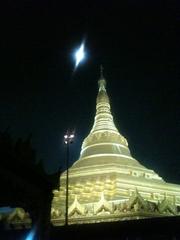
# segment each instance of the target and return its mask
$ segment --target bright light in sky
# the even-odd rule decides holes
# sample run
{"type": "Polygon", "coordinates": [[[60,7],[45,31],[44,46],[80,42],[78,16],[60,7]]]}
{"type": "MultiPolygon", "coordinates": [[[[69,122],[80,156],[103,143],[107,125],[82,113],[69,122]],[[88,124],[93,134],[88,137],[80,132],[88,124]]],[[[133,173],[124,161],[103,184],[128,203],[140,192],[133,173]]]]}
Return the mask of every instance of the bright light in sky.
{"type": "Polygon", "coordinates": [[[77,68],[79,64],[85,57],[84,47],[84,43],[82,43],[80,47],[75,53],[75,57],[76,63],[75,64],[75,68],[77,68]]]}

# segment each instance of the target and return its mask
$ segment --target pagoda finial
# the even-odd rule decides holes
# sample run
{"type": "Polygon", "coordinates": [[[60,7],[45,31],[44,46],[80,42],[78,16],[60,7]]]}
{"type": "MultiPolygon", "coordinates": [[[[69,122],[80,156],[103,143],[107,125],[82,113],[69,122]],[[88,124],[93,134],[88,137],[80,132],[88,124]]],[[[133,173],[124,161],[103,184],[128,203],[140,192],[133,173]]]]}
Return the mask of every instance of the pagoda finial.
{"type": "Polygon", "coordinates": [[[101,63],[100,68],[100,79],[104,79],[103,72],[104,69],[101,63]]]}
{"type": "Polygon", "coordinates": [[[104,78],[103,71],[104,69],[102,65],[100,65],[100,78],[98,82],[99,87],[99,91],[103,91],[101,90],[106,91],[106,80],[104,78]]]}

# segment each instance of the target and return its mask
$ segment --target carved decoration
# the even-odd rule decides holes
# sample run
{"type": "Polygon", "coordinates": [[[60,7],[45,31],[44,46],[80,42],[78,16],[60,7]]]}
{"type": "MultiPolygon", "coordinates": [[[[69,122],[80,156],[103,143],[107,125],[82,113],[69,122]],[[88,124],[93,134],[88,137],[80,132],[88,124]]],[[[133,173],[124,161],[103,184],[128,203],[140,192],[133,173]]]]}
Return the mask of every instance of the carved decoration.
{"type": "Polygon", "coordinates": [[[113,207],[112,203],[109,202],[105,199],[103,191],[101,194],[101,198],[99,202],[95,204],[94,205],[94,214],[97,214],[101,212],[101,211],[110,212],[108,213],[113,213],[113,207]]]}
{"type": "Polygon", "coordinates": [[[32,221],[28,212],[25,212],[24,209],[20,208],[14,208],[14,210],[10,213],[1,214],[1,220],[3,220],[7,228],[11,228],[13,226],[15,228],[29,227],[28,228],[31,226],[32,221]]]}
{"type": "Polygon", "coordinates": [[[158,204],[158,209],[160,213],[169,213],[175,215],[177,214],[177,208],[174,202],[170,202],[167,198],[167,197],[166,195],[162,202],[158,204]]]}
{"type": "Polygon", "coordinates": [[[81,204],[78,202],[77,195],[75,195],[75,197],[74,201],[71,206],[70,206],[68,210],[68,214],[70,217],[74,215],[75,214],[81,215],[85,215],[86,211],[85,206],[84,208],[83,204],[81,204]]]}

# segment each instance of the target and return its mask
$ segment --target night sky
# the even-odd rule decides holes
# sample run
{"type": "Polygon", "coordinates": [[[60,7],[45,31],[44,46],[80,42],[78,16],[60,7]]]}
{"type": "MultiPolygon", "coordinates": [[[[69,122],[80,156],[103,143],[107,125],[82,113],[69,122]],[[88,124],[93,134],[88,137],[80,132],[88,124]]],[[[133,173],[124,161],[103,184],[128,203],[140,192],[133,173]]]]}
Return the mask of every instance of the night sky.
{"type": "Polygon", "coordinates": [[[4,131],[9,126],[11,135],[15,138],[21,137],[26,138],[31,132],[33,145],[37,152],[38,159],[43,159],[46,170],[50,173],[57,171],[58,167],[63,166],[65,161],[65,147],[63,143],[63,136],[67,129],[75,129],[76,135],[75,141],[71,148],[71,163],[78,158],[82,141],[86,137],[92,126],[95,112],[95,104],[97,92],[97,83],[100,73],[100,64],[104,65],[104,75],[107,81],[107,89],[110,99],[115,123],[120,132],[127,138],[132,155],[141,163],[157,172],[166,180],[176,183],[180,183],[180,161],[179,154],[180,132],[179,83],[177,75],[177,53],[178,48],[176,42],[176,11],[172,1],[164,3],[157,0],[150,1],[130,0],[117,2],[113,1],[49,1],[44,0],[20,1],[9,0],[0,7],[1,24],[0,83],[0,130],[4,131]],[[87,53],[87,59],[79,67],[74,75],[72,74],[74,63],[72,56],[74,49],[81,44],[85,38],[87,53]]]}

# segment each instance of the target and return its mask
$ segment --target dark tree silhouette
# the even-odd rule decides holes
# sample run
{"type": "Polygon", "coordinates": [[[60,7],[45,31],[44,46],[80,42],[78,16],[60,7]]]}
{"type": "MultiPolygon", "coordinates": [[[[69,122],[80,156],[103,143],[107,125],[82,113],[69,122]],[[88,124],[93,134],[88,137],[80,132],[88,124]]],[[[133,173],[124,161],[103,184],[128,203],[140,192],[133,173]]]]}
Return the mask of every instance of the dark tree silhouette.
{"type": "Polygon", "coordinates": [[[27,139],[23,140],[24,139],[20,138],[16,141],[13,140],[9,133],[8,128],[5,132],[0,132],[0,186],[1,192],[0,203],[0,207],[8,206],[13,207],[21,207],[30,214],[32,221],[32,225],[36,225],[37,233],[40,239],[44,239],[48,238],[48,230],[50,227],[50,214],[52,195],[52,190],[58,187],[59,177],[60,171],[52,175],[48,175],[43,169],[42,160],[38,161],[37,160],[36,152],[33,148],[31,142],[31,135],[29,135],[27,139]]]}

